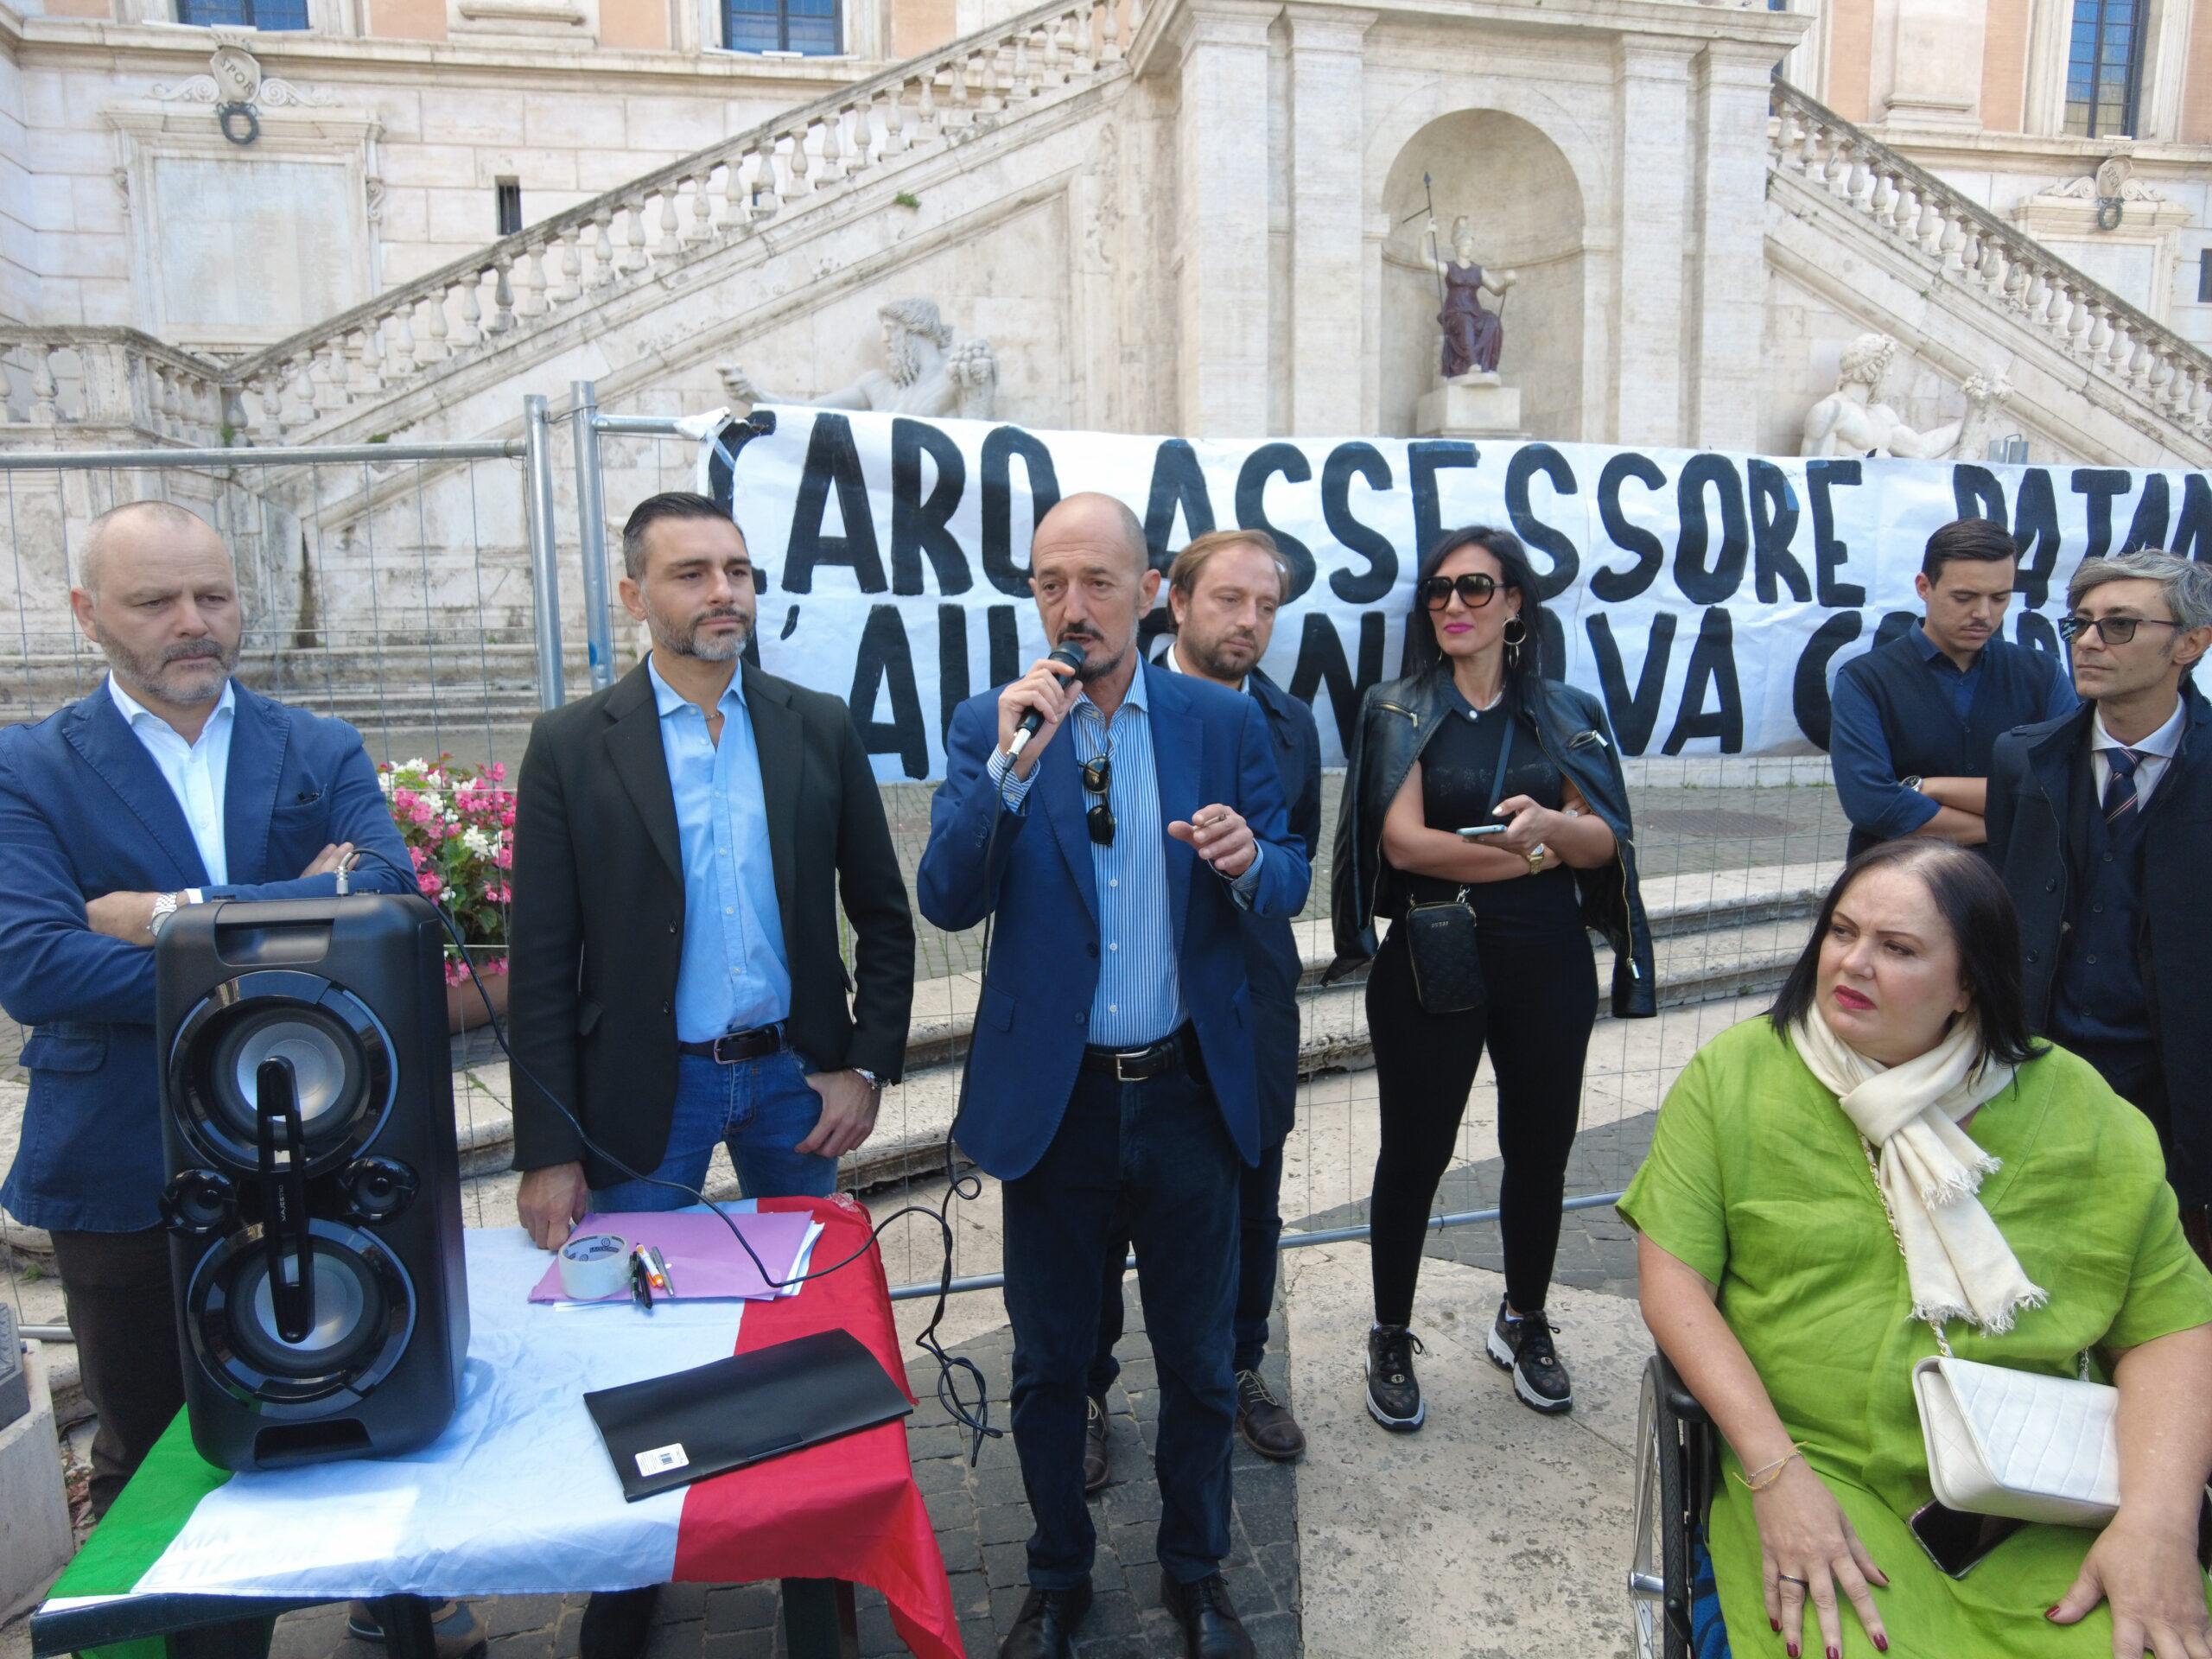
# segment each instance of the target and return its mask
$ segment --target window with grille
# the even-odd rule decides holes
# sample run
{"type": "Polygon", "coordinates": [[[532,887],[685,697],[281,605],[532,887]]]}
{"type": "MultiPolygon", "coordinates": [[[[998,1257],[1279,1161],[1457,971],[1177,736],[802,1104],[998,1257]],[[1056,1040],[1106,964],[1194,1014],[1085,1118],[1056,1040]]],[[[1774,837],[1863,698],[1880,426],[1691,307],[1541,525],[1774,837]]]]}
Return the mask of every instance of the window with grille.
{"type": "Polygon", "coordinates": [[[747,52],[784,51],[814,55],[836,55],[841,52],[837,0],[722,0],[726,48],[747,52]]]}
{"type": "Polygon", "coordinates": [[[515,234],[523,228],[521,194],[518,181],[512,179],[499,179],[495,183],[496,234],[499,238],[515,234]]]}
{"type": "Polygon", "coordinates": [[[176,0],[178,22],[188,26],[243,26],[265,30],[304,30],[309,28],[307,0],[176,0]]]}
{"type": "Polygon", "coordinates": [[[2149,0],[2075,0],[2069,51],[2065,128],[2069,134],[2088,137],[2127,136],[2136,132],[2140,78],[2144,14],[2149,0]]]}
{"type": "Polygon", "coordinates": [[[2199,303],[2212,304],[2212,246],[2200,251],[2199,262],[2199,276],[2196,297],[2199,303]]]}

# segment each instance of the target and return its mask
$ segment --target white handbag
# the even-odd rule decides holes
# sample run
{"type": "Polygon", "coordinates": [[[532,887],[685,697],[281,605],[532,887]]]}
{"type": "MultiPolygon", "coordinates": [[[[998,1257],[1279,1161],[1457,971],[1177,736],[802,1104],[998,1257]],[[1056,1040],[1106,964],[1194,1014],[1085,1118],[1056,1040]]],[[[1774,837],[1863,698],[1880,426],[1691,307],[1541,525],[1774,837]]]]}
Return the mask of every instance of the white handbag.
{"type": "MultiPolygon", "coordinates": [[[[2087,1353],[2081,1356],[2079,1378],[2056,1376],[1956,1358],[1940,1325],[1931,1321],[1940,1354],[1917,1362],[1911,1375],[1932,1491],[1936,1501],[1950,1510],[2037,1522],[2100,1529],[2111,1521],[2120,1504],[2116,1388],[2088,1381],[2087,1353]]],[[[1880,1185],[1875,1150],[1862,1136],[1861,1145],[1894,1236],[1897,1227],[1880,1185]]]]}
{"type": "Polygon", "coordinates": [[[2101,1529],[2113,1518],[2120,1502],[2117,1426],[2118,1389],[2093,1382],[2031,1373],[1952,1357],[1946,1347],[1943,1355],[1923,1359],[1914,1367],[1913,1378],[1932,1490],[1937,1501],[1955,1510],[2061,1525],[2101,1529]]]}

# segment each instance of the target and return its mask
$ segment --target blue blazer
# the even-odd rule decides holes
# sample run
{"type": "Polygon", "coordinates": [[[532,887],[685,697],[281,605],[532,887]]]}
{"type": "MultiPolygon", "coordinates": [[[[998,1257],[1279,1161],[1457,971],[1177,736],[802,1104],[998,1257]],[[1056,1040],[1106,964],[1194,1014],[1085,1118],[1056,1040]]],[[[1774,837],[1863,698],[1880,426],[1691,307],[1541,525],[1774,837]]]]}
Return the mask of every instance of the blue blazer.
{"type": "MultiPolygon", "coordinates": [[[[156,1225],[164,1173],[154,1037],[155,973],[153,951],[89,930],[86,901],[110,893],[202,888],[209,898],[277,899],[334,896],[334,876],[298,877],[325,845],[348,841],[411,868],[359,734],[346,723],[282,705],[237,684],[225,805],[226,850],[232,886],[212,887],[183,812],[158,767],[129,727],[104,683],[91,694],[36,724],[0,729],[0,1008],[34,1031],[21,1056],[31,1079],[20,1146],[0,1198],[19,1221],[47,1229],[125,1232],[156,1225]]],[[[354,891],[408,891],[412,881],[366,858],[350,882],[354,891]]]]}
{"type": "MultiPolygon", "coordinates": [[[[1297,995],[1305,964],[1288,916],[1244,915],[1246,969],[1254,1015],[1257,1101],[1262,1147],[1278,1146],[1294,1128],[1301,1022],[1297,995]]],[[[1288,831],[1310,864],[1319,847],[1321,766],[1319,733],[1311,709],[1255,669],[1248,682],[1250,695],[1265,713],[1288,815],[1288,831]]]]}
{"type": "MultiPolygon", "coordinates": [[[[947,734],[947,777],[931,802],[931,834],[917,875],[919,906],[931,922],[950,931],[969,929],[995,910],[990,959],[975,1023],[967,1095],[955,1128],[960,1145],[990,1175],[1008,1180],[1029,1173],[1053,1139],[1073,1089],[1099,973],[1098,900],[1075,746],[1058,732],[1040,758],[1023,814],[1007,811],[985,769],[997,745],[997,690],[967,700],[956,711],[947,734]]],[[[1225,880],[1204,867],[1188,844],[1165,837],[1165,824],[1218,803],[1242,812],[1265,850],[1250,908],[1257,916],[1289,918],[1303,905],[1311,877],[1306,855],[1289,836],[1273,738],[1258,704],[1224,688],[1144,665],[1166,847],[1168,896],[1182,994],[1226,1129],[1246,1164],[1256,1163],[1261,1146],[1242,912],[1225,880]]]]}

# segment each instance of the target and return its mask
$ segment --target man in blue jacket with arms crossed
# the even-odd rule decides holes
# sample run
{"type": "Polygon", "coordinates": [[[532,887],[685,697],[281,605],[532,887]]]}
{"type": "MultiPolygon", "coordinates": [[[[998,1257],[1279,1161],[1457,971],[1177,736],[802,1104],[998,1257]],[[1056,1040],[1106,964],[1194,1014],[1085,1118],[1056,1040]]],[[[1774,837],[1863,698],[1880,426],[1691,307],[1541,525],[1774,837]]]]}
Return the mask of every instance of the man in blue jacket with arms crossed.
{"type": "Polygon", "coordinates": [[[1047,512],[1033,534],[1030,575],[1047,639],[1083,647],[1082,668],[1039,660],[1022,678],[956,711],[918,885],[922,911],[938,926],[963,930],[997,913],[957,1135],[964,1150],[1003,1185],[1006,1298],[1014,1332],[1013,1427],[1035,1528],[1028,1544],[1030,1588],[1001,1659],[1059,1659],[1089,1606],[1095,1535],[1082,1490],[1086,1374],[1096,1339],[1105,1261],[1122,1238],[1132,1239],[1162,1395],[1157,1450],[1162,1596],[1197,1659],[1236,1659],[1253,1652],[1219,1575],[1229,1538],[1239,1169],[1258,1159],[1259,1124],[1240,912],[1288,917],[1303,905],[1311,871],[1291,836],[1265,715],[1249,697],[1142,664],[1135,636],[1160,584],[1135,515],[1111,497],[1077,494],[1047,512]],[[1042,722],[1017,759],[1008,755],[1024,716],[1042,722]]]}

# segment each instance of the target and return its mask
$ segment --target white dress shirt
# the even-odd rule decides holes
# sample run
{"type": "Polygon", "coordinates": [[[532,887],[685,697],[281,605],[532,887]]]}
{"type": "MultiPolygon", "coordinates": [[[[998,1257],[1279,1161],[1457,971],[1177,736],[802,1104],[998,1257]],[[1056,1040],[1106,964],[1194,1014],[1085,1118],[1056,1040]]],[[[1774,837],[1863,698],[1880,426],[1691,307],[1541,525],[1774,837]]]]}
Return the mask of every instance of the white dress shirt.
{"type": "Polygon", "coordinates": [[[2177,751],[2185,725],[2186,707],[2178,703],[2172,715],[2160,727],[2137,743],[2122,745],[2106,730],[2101,709],[2093,718],[2091,735],[2093,779],[2098,802],[2102,802],[2112,774],[2106,751],[2125,747],[2133,749],[2139,758],[2134,777],[2138,812],[2146,806],[2152,791],[2177,751]]]}
{"type": "Polygon", "coordinates": [[[224,819],[229,757],[235,716],[235,692],[228,681],[196,741],[188,743],[171,725],[132,698],[111,673],[106,683],[116,706],[168,785],[183,813],[205,868],[209,887],[229,885],[224,819]]]}

